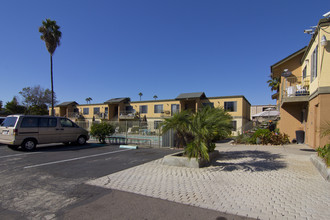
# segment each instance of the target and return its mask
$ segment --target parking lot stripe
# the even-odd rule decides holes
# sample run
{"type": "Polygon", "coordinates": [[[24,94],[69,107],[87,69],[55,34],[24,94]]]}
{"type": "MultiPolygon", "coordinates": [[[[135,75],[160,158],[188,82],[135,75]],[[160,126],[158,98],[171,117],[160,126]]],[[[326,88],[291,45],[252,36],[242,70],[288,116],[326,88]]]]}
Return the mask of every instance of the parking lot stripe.
{"type": "Polygon", "coordinates": [[[41,152],[32,152],[34,153],[30,153],[16,154],[8,155],[4,156],[0,156],[0,159],[3,158],[11,157],[20,156],[34,154],[43,153],[41,152]]]}
{"type": "Polygon", "coordinates": [[[109,152],[99,154],[91,155],[80,157],[70,159],[62,160],[51,162],[45,163],[34,165],[24,167],[24,169],[32,168],[37,167],[50,165],[55,164],[67,162],[83,159],[94,157],[96,157],[110,154],[122,152],[131,150],[133,149],[124,149],[126,150],[121,150],[109,152]]]}

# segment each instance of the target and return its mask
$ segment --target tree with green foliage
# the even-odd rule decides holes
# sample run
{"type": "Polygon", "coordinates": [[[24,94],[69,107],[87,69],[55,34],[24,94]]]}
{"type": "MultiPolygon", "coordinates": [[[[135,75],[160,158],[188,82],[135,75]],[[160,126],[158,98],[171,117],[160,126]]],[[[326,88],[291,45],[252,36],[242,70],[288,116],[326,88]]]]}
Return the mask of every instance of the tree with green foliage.
{"type": "Polygon", "coordinates": [[[12,101],[6,103],[5,108],[5,113],[8,114],[25,114],[27,109],[23,106],[18,104],[17,98],[15,95],[12,100],[12,101]]]}
{"type": "Polygon", "coordinates": [[[140,100],[141,102],[141,98],[143,95],[144,94],[140,92],[138,95],[140,96],[140,100]]]}
{"type": "Polygon", "coordinates": [[[182,111],[175,114],[170,118],[165,118],[165,119],[164,123],[162,123],[162,132],[165,133],[172,129],[175,131],[177,142],[177,147],[185,147],[191,138],[191,135],[189,135],[188,130],[188,126],[190,122],[190,120],[191,112],[186,110],[182,111]]]}
{"type": "Polygon", "coordinates": [[[115,134],[115,130],[114,126],[109,123],[105,122],[100,122],[102,123],[94,123],[91,127],[91,129],[90,134],[98,139],[100,143],[106,143],[106,141],[105,141],[107,136],[111,136],[114,132],[115,134]]]}
{"type": "Polygon", "coordinates": [[[90,104],[90,103],[92,99],[93,98],[89,97],[84,100],[88,103],[86,104],[90,104]]]}
{"type": "Polygon", "coordinates": [[[280,87],[281,80],[282,79],[278,77],[274,77],[267,81],[269,87],[271,87],[271,91],[275,91],[278,92],[280,87]]]}
{"type": "Polygon", "coordinates": [[[181,138],[182,143],[186,144],[184,152],[189,158],[193,157],[197,159],[201,158],[209,160],[209,157],[208,153],[213,151],[215,147],[214,141],[219,138],[223,138],[228,137],[231,133],[232,127],[231,122],[232,118],[230,114],[221,108],[214,108],[207,106],[194,113],[184,111],[176,114],[171,118],[165,120],[163,124],[163,132],[173,129],[178,133],[181,138]]]}
{"type": "Polygon", "coordinates": [[[53,77],[53,60],[52,58],[54,53],[56,49],[60,44],[60,40],[62,36],[62,34],[59,27],[54,20],[46,19],[46,21],[42,21],[42,26],[39,27],[39,31],[42,35],[39,37],[45,42],[47,50],[50,54],[51,70],[51,87],[52,101],[51,106],[52,112],[51,110],[51,115],[54,116],[54,98],[53,77]]]}
{"type": "Polygon", "coordinates": [[[30,87],[26,87],[22,89],[23,90],[18,93],[22,96],[23,100],[23,104],[26,108],[27,110],[27,114],[36,115],[47,115],[49,114],[48,107],[52,102],[52,97],[53,99],[54,97],[54,103],[57,103],[55,94],[54,92],[53,98],[51,91],[49,89],[45,89],[37,85],[38,86],[30,87]]]}

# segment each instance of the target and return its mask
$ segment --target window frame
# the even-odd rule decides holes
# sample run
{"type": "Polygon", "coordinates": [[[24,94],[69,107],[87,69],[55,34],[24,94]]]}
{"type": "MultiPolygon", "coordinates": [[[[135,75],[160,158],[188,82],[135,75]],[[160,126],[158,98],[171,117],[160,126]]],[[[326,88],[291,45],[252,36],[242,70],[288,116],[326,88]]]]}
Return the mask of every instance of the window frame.
{"type": "Polygon", "coordinates": [[[318,45],[316,45],[316,46],[313,52],[312,51],[311,60],[311,82],[313,82],[317,77],[318,72],[317,74],[318,67],[317,69],[318,59],[318,45]]]}
{"type": "Polygon", "coordinates": [[[100,112],[100,107],[93,107],[93,115],[98,115],[102,112],[100,112]],[[99,112],[96,111],[97,109],[98,111],[99,112]]]}
{"type": "Polygon", "coordinates": [[[154,113],[158,113],[156,114],[160,113],[163,113],[164,111],[163,104],[155,104],[154,107],[154,113]]]}
{"type": "Polygon", "coordinates": [[[148,105],[140,105],[139,108],[139,112],[142,114],[147,114],[148,112],[148,105]],[[143,111],[143,110],[144,106],[146,111],[143,111]]]}
{"type": "Polygon", "coordinates": [[[85,107],[87,108],[83,108],[83,115],[89,115],[89,107],[85,107]],[[86,114],[86,112],[87,112],[87,113],[86,114]]]}
{"type": "Polygon", "coordinates": [[[228,101],[224,102],[224,110],[228,112],[237,112],[237,101],[228,101]],[[232,108],[228,108],[231,106],[226,106],[227,102],[229,105],[229,103],[233,103],[233,104],[232,108]]]}

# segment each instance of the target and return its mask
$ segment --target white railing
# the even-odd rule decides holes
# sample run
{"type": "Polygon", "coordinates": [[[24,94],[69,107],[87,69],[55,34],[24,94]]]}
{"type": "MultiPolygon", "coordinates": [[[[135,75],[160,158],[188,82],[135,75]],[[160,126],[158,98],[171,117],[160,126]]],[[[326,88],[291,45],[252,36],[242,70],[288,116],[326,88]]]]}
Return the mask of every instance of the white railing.
{"type": "Polygon", "coordinates": [[[308,96],[309,94],[309,81],[310,77],[308,76],[305,77],[305,78],[293,76],[289,77],[284,78],[284,80],[282,84],[282,97],[285,98],[303,96],[308,96]]]}

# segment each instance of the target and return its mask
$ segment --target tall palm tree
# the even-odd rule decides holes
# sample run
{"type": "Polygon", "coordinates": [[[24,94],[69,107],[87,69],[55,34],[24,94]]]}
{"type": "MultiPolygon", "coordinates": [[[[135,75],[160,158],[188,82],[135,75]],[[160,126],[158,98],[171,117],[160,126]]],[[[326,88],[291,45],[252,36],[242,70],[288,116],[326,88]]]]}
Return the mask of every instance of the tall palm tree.
{"type": "Polygon", "coordinates": [[[46,47],[49,53],[50,53],[51,71],[51,85],[52,101],[51,106],[52,104],[52,111],[51,115],[54,116],[54,97],[53,78],[53,64],[52,57],[56,49],[60,44],[60,40],[62,36],[62,34],[59,27],[54,20],[46,19],[46,21],[42,21],[42,26],[39,27],[39,31],[42,35],[40,36],[41,40],[45,41],[46,47]]]}
{"type": "Polygon", "coordinates": [[[152,97],[156,100],[158,97],[159,96],[155,95],[152,97]]]}
{"type": "Polygon", "coordinates": [[[143,95],[144,94],[140,92],[138,95],[140,96],[140,100],[141,102],[141,98],[143,95]]]}

